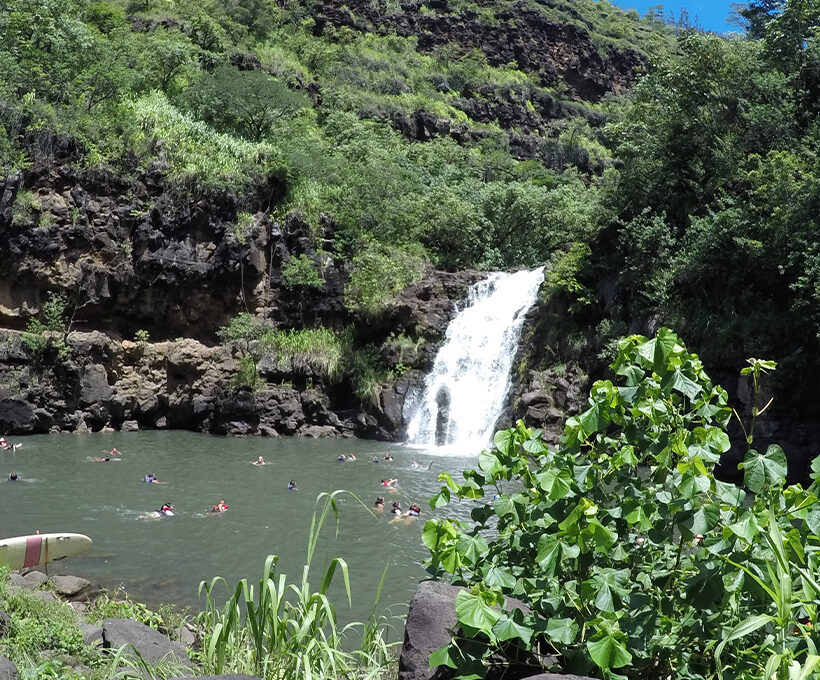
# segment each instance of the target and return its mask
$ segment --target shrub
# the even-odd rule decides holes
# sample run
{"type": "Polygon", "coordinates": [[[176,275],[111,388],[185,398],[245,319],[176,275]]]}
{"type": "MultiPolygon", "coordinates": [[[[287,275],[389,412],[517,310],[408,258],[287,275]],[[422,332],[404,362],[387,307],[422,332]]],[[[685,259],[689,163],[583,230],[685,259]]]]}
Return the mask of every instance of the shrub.
{"type": "Polygon", "coordinates": [[[418,256],[397,248],[389,248],[374,244],[352,259],[353,270],[345,289],[345,304],[350,309],[371,316],[375,316],[386,308],[405,287],[421,279],[424,271],[424,261],[418,256]]]}
{"type": "Polygon", "coordinates": [[[353,353],[351,357],[351,368],[353,379],[353,388],[354,394],[362,404],[368,404],[378,407],[380,401],[380,397],[385,383],[392,383],[395,379],[395,373],[384,366],[378,353],[374,347],[368,346],[353,353]]]}
{"type": "Polygon", "coordinates": [[[240,355],[238,371],[231,379],[231,387],[235,389],[248,389],[254,391],[264,387],[264,381],[259,378],[257,363],[255,358],[251,353],[240,355]]]}
{"type": "Polygon", "coordinates": [[[65,295],[51,291],[43,305],[40,313],[42,320],[33,317],[29,319],[24,333],[21,338],[22,343],[33,353],[39,355],[51,348],[56,350],[58,357],[64,357],[71,351],[66,342],[72,321],[67,316],[67,299],[65,295]]]}
{"type": "MultiPolygon", "coordinates": [[[[654,339],[633,335],[621,341],[613,367],[619,384],[604,379],[592,385],[588,410],[568,420],[559,448],[547,448],[538,432],[519,425],[496,433],[494,449],[481,452],[477,469],[466,471],[461,485],[445,473],[440,477],[446,484],[430,502],[434,508],[446,505],[452,496],[475,500],[497,493],[493,502],[474,506],[471,524],[443,518],[426,522],[422,538],[431,551],[431,569],[470,587],[457,595],[456,610],[463,635],[433,655],[429,663],[479,672],[491,649],[502,646],[509,656],[535,647],[558,658],[562,670],[613,678],[680,677],[786,678],[793,672],[811,673],[816,663],[818,570],[820,539],[820,458],[814,462],[811,487],[785,486],[786,458],[775,444],[762,454],[752,449],[754,423],[748,430],[749,449],[742,464],[745,487],[755,495],[747,502],[745,490],[715,479],[713,467],[730,445],[726,429],[731,414],[725,391],[711,382],[696,355],[690,354],[671,331],[662,328],[654,339]],[[494,608],[509,596],[521,598],[533,608],[530,614],[494,608]]],[[[775,365],[750,359],[756,400],[762,375],[775,365]]]]}
{"type": "Polygon", "coordinates": [[[315,263],[308,255],[303,254],[298,256],[292,257],[288,260],[282,271],[282,278],[284,286],[289,289],[314,289],[321,290],[325,283],[324,279],[320,274],[315,263]]]}
{"type": "Polygon", "coordinates": [[[239,344],[245,351],[249,351],[251,342],[255,340],[259,340],[263,335],[271,330],[271,325],[268,321],[255,316],[247,312],[241,312],[231,319],[227,326],[223,326],[217,331],[217,335],[221,342],[228,344],[239,344]]]}
{"type": "Polygon", "coordinates": [[[560,298],[569,302],[569,311],[577,311],[593,303],[593,292],[579,280],[588,271],[591,251],[587,244],[575,242],[566,252],[557,251],[552,258],[552,264],[547,273],[544,294],[547,299],[554,298],[560,298]]]}

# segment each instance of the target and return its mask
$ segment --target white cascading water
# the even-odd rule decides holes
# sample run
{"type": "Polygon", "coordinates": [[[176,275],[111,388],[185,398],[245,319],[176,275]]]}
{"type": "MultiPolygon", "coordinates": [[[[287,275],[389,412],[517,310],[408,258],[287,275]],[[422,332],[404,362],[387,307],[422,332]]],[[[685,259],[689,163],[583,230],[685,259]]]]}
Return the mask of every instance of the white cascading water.
{"type": "Polygon", "coordinates": [[[464,306],[448,325],[444,342],[435,359],[433,368],[425,379],[423,394],[407,401],[407,412],[412,414],[409,421],[407,439],[409,444],[446,447],[456,453],[473,455],[490,443],[496,422],[502,413],[510,386],[510,372],[520,339],[521,330],[526,313],[535,302],[543,277],[543,267],[536,270],[511,273],[494,273],[471,287],[464,306]]]}

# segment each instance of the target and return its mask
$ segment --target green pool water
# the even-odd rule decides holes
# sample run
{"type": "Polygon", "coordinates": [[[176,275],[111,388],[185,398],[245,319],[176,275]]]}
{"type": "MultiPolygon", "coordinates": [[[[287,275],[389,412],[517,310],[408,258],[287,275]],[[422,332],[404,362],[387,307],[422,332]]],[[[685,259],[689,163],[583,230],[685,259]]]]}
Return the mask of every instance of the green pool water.
{"type": "MultiPolygon", "coordinates": [[[[8,437],[24,445],[14,454],[0,451],[0,524],[0,537],[64,531],[88,534],[94,542],[89,553],[49,566],[49,573],[73,573],[114,589],[121,585],[131,596],[152,606],[171,603],[199,609],[198,584],[219,574],[232,584],[241,578],[259,579],[266,555],[279,554],[279,569],[296,581],[304,563],[311,516],[318,493],[348,489],[370,506],[378,495],[386,496],[386,510],[374,516],[348,496],[340,498],[341,523],[336,537],[332,521],[324,533],[314,561],[316,587],[319,581],[319,568],[334,556],[343,557],[349,564],[354,605],[349,609],[338,587],[334,593],[342,617],[351,621],[366,618],[372,608],[379,580],[387,567],[379,611],[402,616],[417,583],[425,575],[423,562],[428,553],[420,541],[424,521],[433,515],[426,501],[439,489],[438,474],[445,471],[455,474],[475,463],[478,451],[462,456],[369,441],[286,438],[224,438],[179,431],[8,437]],[[405,508],[415,501],[423,508],[422,519],[393,522],[388,508],[395,499],[405,508]],[[150,520],[144,516],[168,501],[174,505],[176,517],[150,520]],[[104,457],[113,446],[120,450],[123,460],[104,463],[91,462],[88,458],[104,457]],[[229,512],[215,516],[209,509],[223,497],[229,512]],[[399,478],[397,490],[382,488],[381,478],[399,478]],[[353,463],[338,463],[337,456],[354,452],[358,460],[353,463]],[[166,484],[147,484],[141,480],[150,471],[166,484]],[[373,455],[381,459],[390,451],[393,462],[371,463],[373,455]],[[261,454],[269,463],[258,468],[250,463],[261,454]],[[5,481],[11,471],[21,474],[21,482],[5,481]],[[296,480],[299,492],[287,490],[290,479],[296,480]]],[[[467,516],[471,507],[451,507],[449,512],[467,516]]]]}

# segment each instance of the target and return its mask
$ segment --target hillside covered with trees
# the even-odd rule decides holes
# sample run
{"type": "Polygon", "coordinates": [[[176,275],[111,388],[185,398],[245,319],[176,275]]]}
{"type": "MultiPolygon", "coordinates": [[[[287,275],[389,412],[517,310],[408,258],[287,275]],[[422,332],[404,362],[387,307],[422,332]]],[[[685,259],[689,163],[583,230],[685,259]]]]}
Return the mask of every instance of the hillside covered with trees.
{"type": "MultiPolygon", "coordinates": [[[[627,332],[670,325],[692,344],[719,376],[734,373],[748,355],[777,358],[785,408],[814,409],[810,378],[817,369],[820,282],[817,261],[818,44],[816,3],[759,1],[740,11],[746,32],[724,38],[617,9],[605,0],[553,0],[312,3],[226,0],[204,2],[48,0],[37,4],[10,0],[0,12],[0,245],[6,265],[0,279],[0,323],[19,332],[44,315],[47,299],[63,300],[53,327],[65,326],[157,341],[189,336],[211,344],[240,310],[266,320],[272,330],[328,328],[346,338],[332,350],[349,358],[336,375],[368,372],[374,382],[389,382],[430,359],[424,352],[385,359],[388,338],[417,347],[427,331],[397,313],[392,300],[429,271],[550,266],[538,328],[519,373],[574,362],[596,375],[612,356],[615,339],[627,332]]],[[[16,368],[5,371],[3,383],[13,387],[16,368]]]]}

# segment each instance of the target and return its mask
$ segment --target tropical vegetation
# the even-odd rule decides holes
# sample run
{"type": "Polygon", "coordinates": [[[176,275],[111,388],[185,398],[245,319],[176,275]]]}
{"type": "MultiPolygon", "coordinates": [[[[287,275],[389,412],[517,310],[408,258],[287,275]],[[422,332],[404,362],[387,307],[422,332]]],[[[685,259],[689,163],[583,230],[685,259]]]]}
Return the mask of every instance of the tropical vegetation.
{"type": "Polygon", "coordinates": [[[431,552],[430,571],[467,587],[455,600],[460,630],[450,644],[432,655],[431,665],[451,666],[462,677],[483,677],[494,650],[525,663],[553,657],[559,670],[611,678],[776,678],[814,677],[819,662],[817,626],[820,458],[815,460],[809,485],[786,484],[787,461],[779,445],[755,450],[755,420],[766,407],[758,402],[764,377],[775,369],[774,362],[750,359],[744,373],[752,378],[756,403],[748,423],[742,487],[715,478],[714,466],[731,445],[725,426],[734,415],[724,390],[709,379],[698,356],[689,352],[673,332],[662,328],[654,338],[632,335],[622,340],[612,369],[617,380],[600,380],[591,387],[588,410],[568,420],[559,447],[547,447],[540,434],[521,424],[496,434],[494,447],[479,454],[478,469],[466,470],[460,482],[443,473],[444,487],[430,502],[433,508],[445,507],[453,498],[474,502],[470,522],[439,518],[427,521],[423,538],[431,552]],[[530,608],[504,608],[509,597],[520,599],[530,608]]]}

